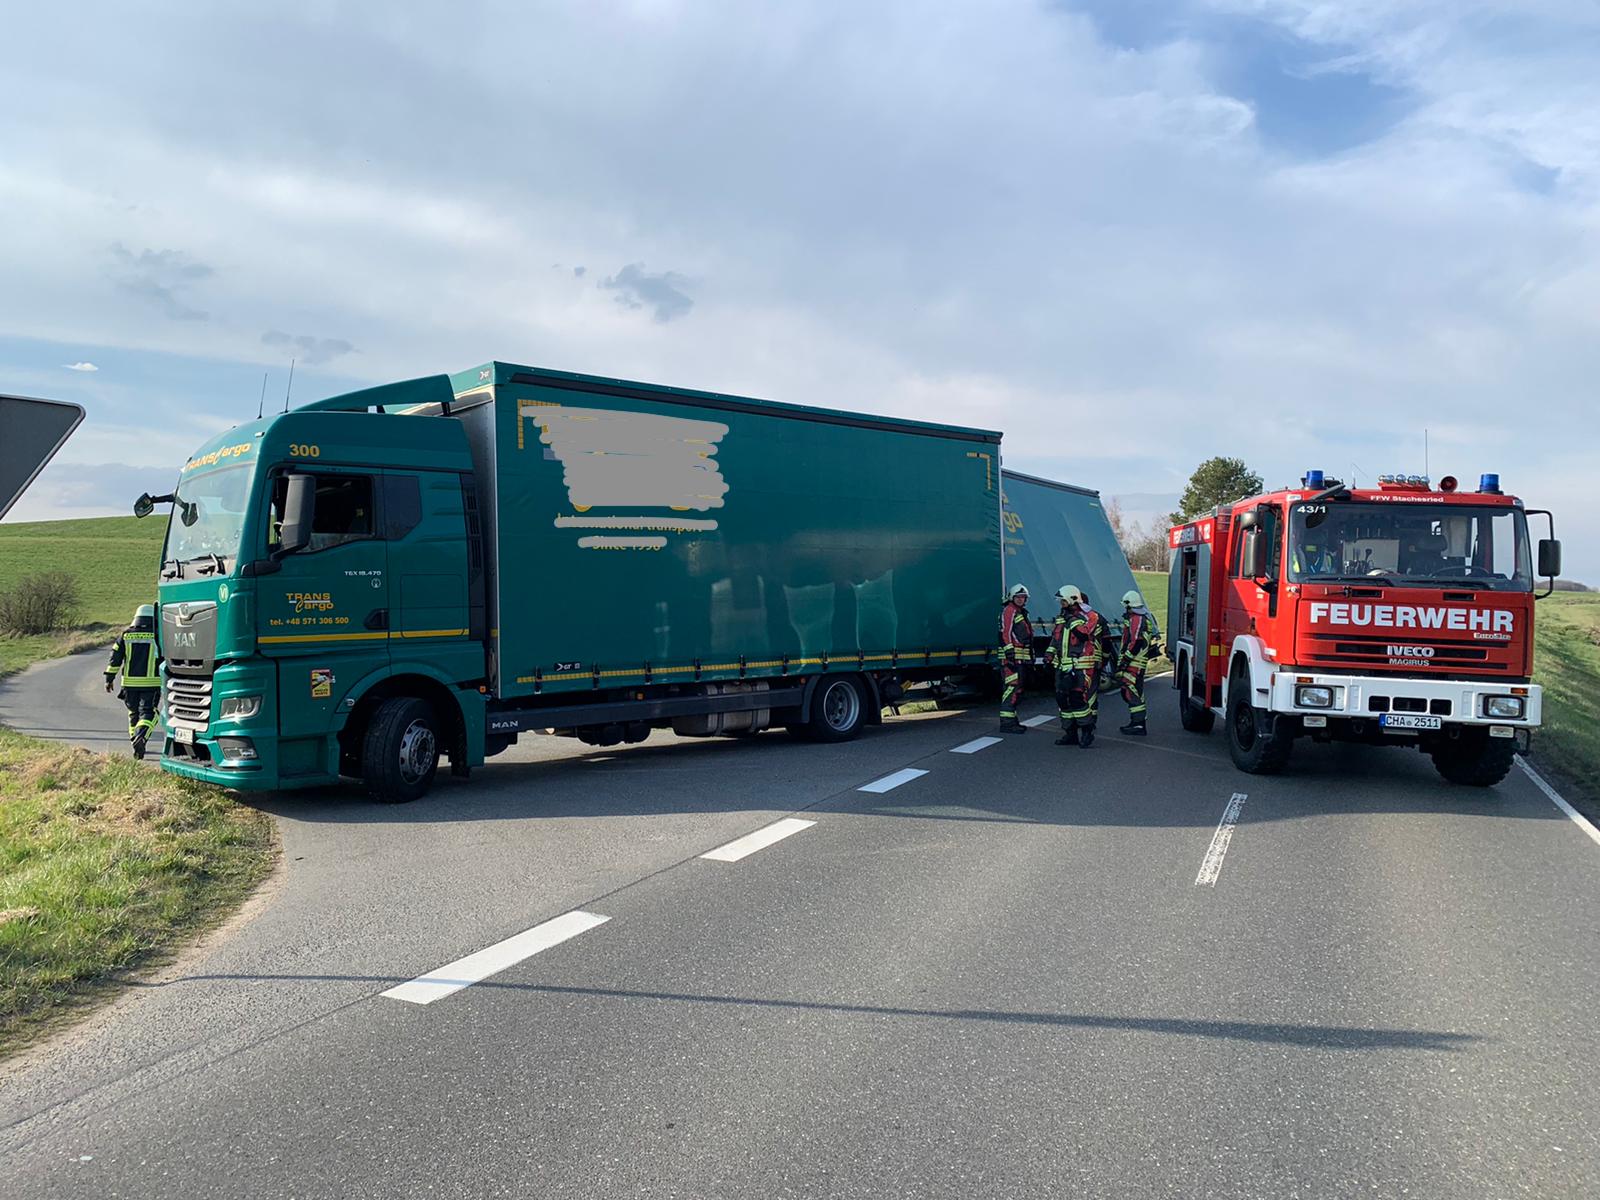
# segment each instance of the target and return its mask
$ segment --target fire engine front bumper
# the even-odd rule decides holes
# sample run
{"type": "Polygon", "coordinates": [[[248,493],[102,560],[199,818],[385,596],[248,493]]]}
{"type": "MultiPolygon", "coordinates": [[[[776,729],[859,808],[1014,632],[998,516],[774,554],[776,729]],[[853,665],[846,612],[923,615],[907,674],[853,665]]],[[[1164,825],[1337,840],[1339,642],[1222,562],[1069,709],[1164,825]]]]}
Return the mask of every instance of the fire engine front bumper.
{"type": "Polygon", "coordinates": [[[1526,730],[1539,727],[1542,717],[1541,689],[1538,685],[1492,681],[1466,681],[1394,676],[1367,676],[1317,673],[1306,671],[1277,671],[1271,676],[1270,710],[1287,714],[1375,720],[1388,712],[1397,716],[1438,717],[1443,725],[1466,725],[1526,730]]]}

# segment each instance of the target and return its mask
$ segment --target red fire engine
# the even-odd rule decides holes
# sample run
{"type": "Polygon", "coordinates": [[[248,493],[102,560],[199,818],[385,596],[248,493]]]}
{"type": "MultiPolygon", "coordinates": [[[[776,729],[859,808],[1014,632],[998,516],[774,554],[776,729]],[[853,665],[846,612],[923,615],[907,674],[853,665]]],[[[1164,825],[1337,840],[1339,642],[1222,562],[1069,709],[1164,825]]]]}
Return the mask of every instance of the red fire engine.
{"type": "Polygon", "coordinates": [[[1170,530],[1169,640],[1183,728],[1204,733],[1222,716],[1231,758],[1246,773],[1275,773],[1285,766],[1296,737],[1413,746],[1429,754],[1441,775],[1455,783],[1486,787],[1502,780],[1542,719],[1540,687],[1532,684],[1534,600],[1550,593],[1561,563],[1551,515],[1500,491],[1497,475],[1483,475],[1477,493],[1462,493],[1451,476],[1434,488],[1421,476],[1381,475],[1376,489],[1348,487],[1314,470],[1300,486],[1233,502],[1170,530]],[[1537,573],[1550,583],[1536,598],[1527,517],[1545,516],[1550,535],[1537,544],[1537,573]]]}

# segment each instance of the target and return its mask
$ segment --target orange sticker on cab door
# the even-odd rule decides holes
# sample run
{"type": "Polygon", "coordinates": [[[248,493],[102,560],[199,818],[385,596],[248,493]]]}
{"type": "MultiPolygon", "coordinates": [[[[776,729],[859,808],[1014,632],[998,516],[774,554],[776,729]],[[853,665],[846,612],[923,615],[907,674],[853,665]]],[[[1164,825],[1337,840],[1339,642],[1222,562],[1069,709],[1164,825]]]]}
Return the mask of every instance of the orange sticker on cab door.
{"type": "Polygon", "coordinates": [[[310,673],[311,698],[316,699],[331,698],[331,692],[335,677],[332,669],[324,668],[311,668],[310,673]]]}

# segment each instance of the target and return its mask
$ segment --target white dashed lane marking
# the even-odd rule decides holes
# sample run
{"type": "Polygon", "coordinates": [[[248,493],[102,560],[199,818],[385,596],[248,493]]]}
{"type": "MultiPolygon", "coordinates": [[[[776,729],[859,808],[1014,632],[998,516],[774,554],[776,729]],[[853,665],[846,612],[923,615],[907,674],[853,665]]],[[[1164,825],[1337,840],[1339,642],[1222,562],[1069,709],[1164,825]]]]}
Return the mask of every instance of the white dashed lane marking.
{"type": "Polygon", "coordinates": [[[1195,886],[1213,886],[1218,878],[1247,794],[1233,792],[1195,880],[1195,886]]]}
{"type": "Polygon", "coordinates": [[[1027,719],[1021,722],[1024,726],[1035,728],[1049,723],[1056,718],[1048,714],[1042,714],[1027,719]]]}
{"type": "Polygon", "coordinates": [[[700,855],[701,858],[729,863],[737,861],[816,824],[815,821],[797,818],[785,818],[718,848],[700,855]]]}
{"type": "Polygon", "coordinates": [[[972,754],[999,743],[1003,740],[996,736],[984,736],[954,748],[949,752],[959,754],[972,754]]]}
{"type": "Polygon", "coordinates": [[[877,793],[884,793],[927,774],[926,770],[911,768],[905,768],[859,788],[860,792],[877,793]]]}
{"type": "Polygon", "coordinates": [[[1600,845],[1600,829],[1575,810],[1540,774],[1519,757],[1516,761],[1518,765],[1531,781],[1593,841],[1600,845]]]}
{"type": "Polygon", "coordinates": [[[581,911],[573,911],[552,919],[477,952],[381,993],[384,997],[424,1005],[470,986],[504,970],[542,951],[549,949],[609,920],[607,916],[581,911]]]}

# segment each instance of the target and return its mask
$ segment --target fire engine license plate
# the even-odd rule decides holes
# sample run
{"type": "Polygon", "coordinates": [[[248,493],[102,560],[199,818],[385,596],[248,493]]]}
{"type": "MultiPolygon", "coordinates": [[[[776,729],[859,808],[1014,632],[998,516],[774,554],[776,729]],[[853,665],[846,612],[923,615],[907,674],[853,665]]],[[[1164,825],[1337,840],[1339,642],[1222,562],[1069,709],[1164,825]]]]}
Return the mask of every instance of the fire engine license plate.
{"type": "Polygon", "coordinates": [[[1396,713],[1389,713],[1380,715],[1380,725],[1387,730],[1436,730],[1442,728],[1442,719],[1437,716],[1396,713]]]}
{"type": "Polygon", "coordinates": [[[193,745],[194,741],[194,731],[190,729],[182,727],[176,727],[171,731],[175,742],[193,745]]]}

